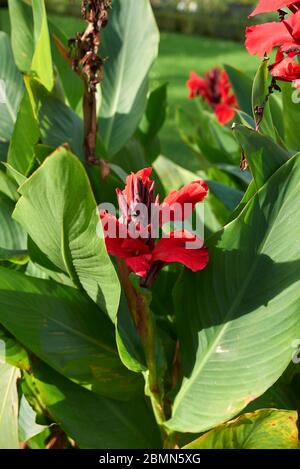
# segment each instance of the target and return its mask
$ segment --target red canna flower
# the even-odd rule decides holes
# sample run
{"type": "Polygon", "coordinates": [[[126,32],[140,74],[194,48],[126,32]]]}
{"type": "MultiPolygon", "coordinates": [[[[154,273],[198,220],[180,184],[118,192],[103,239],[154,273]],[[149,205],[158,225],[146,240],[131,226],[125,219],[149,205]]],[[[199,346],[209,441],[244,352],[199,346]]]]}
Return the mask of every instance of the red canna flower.
{"type": "Polygon", "coordinates": [[[286,13],[280,11],[281,15],[281,22],[271,22],[260,25],[252,26],[246,29],[246,40],[245,45],[249,52],[254,55],[257,54],[261,57],[271,52],[275,47],[279,47],[274,64],[269,67],[271,75],[277,80],[292,82],[295,87],[300,88],[300,65],[297,60],[300,56],[300,2],[296,2],[273,0],[266,1],[261,0],[251,16],[267,11],[271,11],[285,7],[290,9],[291,13],[286,19],[286,13]]]}
{"type": "Polygon", "coordinates": [[[197,236],[183,228],[177,231],[172,231],[167,237],[163,237],[157,241],[161,228],[166,221],[176,221],[188,218],[197,203],[203,201],[208,192],[208,187],[203,180],[195,181],[179,190],[171,192],[160,205],[159,197],[155,195],[155,182],[149,178],[153,168],[146,168],[136,173],[129,175],[126,180],[126,186],[124,190],[117,189],[117,193],[120,215],[118,219],[106,211],[100,210],[100,216],[105,235],[106,246],[109,253],[125,261],[129,269],[146,280],[151,277],[152,280],[163,266],[170,263],[180,263],[195,272],[204,269],[208,262],[208,252],[203,243],[197,236]]]}
{"type": "Polygon", "coordinates": [[[226,71],[215,68],[206,73],[204,78],[200,77],[193,70],[190,74],[190,77],[186,84],[190,90],[189,97],[191,99],[200,96],[211,106],[219,122],[223,125],[227,124],[234,116],[238,105],[236,97],[233,93],[231,85],[226,71]]]}
{"type": "Polygon", "coordinates": [[[285,7],[290,7],[292,10],[294,5],[300,4],[300,2],[299,1],[283,0],[260,0],[257,6],[254,11],[250,14],[250,17],[263,13],[267,13],[280,10],[281,9],[285,7]]]}

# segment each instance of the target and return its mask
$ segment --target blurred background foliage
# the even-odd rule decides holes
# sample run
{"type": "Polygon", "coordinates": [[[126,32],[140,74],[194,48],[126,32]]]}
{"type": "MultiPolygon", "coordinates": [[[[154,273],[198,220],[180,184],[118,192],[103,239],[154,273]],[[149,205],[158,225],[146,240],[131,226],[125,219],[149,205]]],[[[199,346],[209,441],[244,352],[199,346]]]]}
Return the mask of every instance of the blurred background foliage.
{"type": "MultiPolygon", "coordinates": [[[[232,65],[253,77],[259,63],[257,58],[249,55],[241,45],[244,39],[245,27],[252,23],[247,17],[255,4],[255,0],[151,0],[161,35],[159,58],[151,71],[151,88],[155,88],[161,84],[168,83],[168,116],[167,121],[161,133],[162,153],[175,162],[193,170],[197,167],[198,163],[193,154],[182,142],[178,133],[175,116],[177,108],[190,108],[190,103],[187,98],[188,92],[185,86],[190,71],[194,70],[200,75],[205,73],[208,69],[226,64],[232,65]]],[[[56,25],[62,29],[68,37],[74,36],[76,32],[84,29],[84,24],[80,17],[80,6],[81,0],[46,0],[47,9],[55,20],[56,25]]],[[[1,29],[6,30],[4,15],[0,15],[1,29]]],[[[6,0],[0,0],[0,5],[5,7],[6,0]]],[[[265,16],[261,15],[260,20],[264,21],[265,16]]]]}

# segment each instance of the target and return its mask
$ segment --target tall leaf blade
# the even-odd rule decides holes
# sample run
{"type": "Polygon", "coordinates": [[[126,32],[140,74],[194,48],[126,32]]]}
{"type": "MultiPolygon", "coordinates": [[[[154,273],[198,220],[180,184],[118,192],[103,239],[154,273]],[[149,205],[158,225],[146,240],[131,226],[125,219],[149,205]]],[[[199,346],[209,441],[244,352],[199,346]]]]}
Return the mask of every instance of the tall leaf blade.
{"type": "Polygon", "coordinates": [[[159,35],[150,4],[148,0],[115,0],[110,15],[109,24],[104,33],[104,50],[103,54],[109,58],[105,66],[104,79],[102,87],[102,99],[99,122],[100,134],[110,154],[115,154],[129,139],[136,129],[145,109],[148,85],[147,81],[150,68],[158,52],[159,35]]]}
{"type": "Polygon", "coordinates": [[[0,397],[1,395],[0,404],[0,449],[19,449],[18,432],[18,395],[16,383],[20,373],[18,369],[1,361],[1,356],[0,359],[0,397]]]}
{"type": "Polygon", "coordinates": [[[267,390],[279,377],[288,365],[292,356],[292,342],[300,335],[300,320],[298,312],[300,307],[300,253],[298,239],[300,228],[300,218],[295,216],[295,209],[299,204],[300,155],[296,155],[279,169],[250,201],[237,219],[222,230],[209,242],[210,262],[207,269],[195,275],[185,271],[175,290],[178,332],[180,339],[184,378],[174,403],[173,416],[168,424],[171,428],[181,431],[202,432],[234,416],[251,401],[267,390]]]}
{"type": "Polygon", "coordinates": [[[295,449],[299,448],[298,431],[296,422],[298,417],[296,411],[292,411],[271,409],[263,409],[255,412],[244,414],[233,421],[225,423],[205,434],[185,447],[185,449],[295,449]]]}
{"type": "Polygon", "coordinates": [[[0,141],[6,142],[10,140],[16,119],[19,106],[23,93],[23,88],[22,77],[15,64],[9,38],[6,34],[0,31],[0,55],[1,59],[0,64],[0,84],[1,88],[0,117],[0,141]]]}
{"type": "Polygon", "coordinates": [[[101,397],[77,386],[43,365],[34,365],[33,374],[29,379],[34,381],[34,387],[39,391],[39,396],[52,418],[59,423],[68,435],[75,439],[81,449],[133,449],[156,448],[161,447],[159,431],[152,414],[144,399],[140,398],[125,403],[101,397]]]}
{"type": "Polygon", "coordinates": [[[117,275],[106,251],[105,241],[97,235],[97,229],[101,228],[95,202],[88,178],[80,161],[62,146],[46,159],[42,166],[21,186],[20,191],[22,195],[17,204],[14,214],[15,219],[21,223],[35,243],[49,260],[65,273],[69,275],[75,285],[84,289],[89,295],[114,321],[117,313],[120,295],[120,287],[117,275]]]}
{"type": "Polygon", "coordinates": [[[32,352],[56,370],[68,378],[100,394],[120,399],[126,399],[141,389],[140,375],[128,371],[121,362],[117,350],[115,339],[115,329],[109,320],[97,307],[82,294],[72,288],[61,285],[51,281],[32,278],[8,269],[0,268],[0,322],[6,329],[32,352]]]}
{"type": "Polygon", "coordinates": [[[53,69],[51,51],[50,39],[47,20],[47,17],[44,0],[32,0],[34,27],[35,50],[33,56],[31,66],[31,71],[48,91],[51,91],[54,85],[53,69]]]}

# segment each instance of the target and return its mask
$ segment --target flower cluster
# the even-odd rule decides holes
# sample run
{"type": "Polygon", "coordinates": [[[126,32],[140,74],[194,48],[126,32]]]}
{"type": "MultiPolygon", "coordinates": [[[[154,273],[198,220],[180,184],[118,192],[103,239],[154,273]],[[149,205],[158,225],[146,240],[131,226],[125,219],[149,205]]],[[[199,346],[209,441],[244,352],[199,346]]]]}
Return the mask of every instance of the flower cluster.
{"type": "Polygon", "coordinates": [[[275,80],[280,80],[289,82],[293,82],[294,87],[300,88],[300,65],[299,61],[300,55],[300,1],[278,0],[260,0],[258,5],[250,16],[254,16],[258,14],[278,10],[280,17],[280,22],[271,22],[260,25],[252,26],[246,29],[246,47],[251,54],[257,54],[262,57],[266,54],[269,54],[276,46],[278,48],[275,61],[269,68],[272,75],[275,80]]]}
{"type": "Polygon", "coordinates": [[[237,99],[233,92],[228,76],[225,70],[216,68],[207,72],[204,78],[200,77],[197,73],[193,72],[190,73],[190,77],[186,84],[190,91],[189,95],[190,99],[200,96],[211,106],[219,122],[223,125],[227,124],[234,117],[238,106],[237,99]]]}
{"type": "Polygon", "coordinates": [[[155,182],[149,178],[153,168],[146,168],[127,177],[125,190],[117,189],[117,194],[120,214],[118,218],[104,210],[100,210],[100,216],[102,223],[107,249],[110,254],[124,260],[131,271],[144,278],[155,276],[163,266],[170,263],[181,263],[193,271],[198,271],[204,268],[208,262],[208,253],[201,240],[194,234],[185,229],[173,231],[159,239],[161,228],[166,222],[182,221],[191,215],[196,204],[204,200],[208,192],[208,187],[204,181],[200,180],[192,182],[180,190],[171,192],[160,205],[159,197],[155,195],[155,182]]]}

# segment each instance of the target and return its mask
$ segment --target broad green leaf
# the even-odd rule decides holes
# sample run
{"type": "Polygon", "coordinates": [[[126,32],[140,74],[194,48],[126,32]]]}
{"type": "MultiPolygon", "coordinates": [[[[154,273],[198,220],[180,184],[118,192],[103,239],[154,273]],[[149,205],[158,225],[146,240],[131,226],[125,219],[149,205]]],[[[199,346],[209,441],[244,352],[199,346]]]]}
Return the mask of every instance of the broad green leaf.
{"type": "Polygon", "coordinates": [[[1,59],[0,66],[0,91],[1,95],[0,104],[0,140],[5,142],[10,140],[16,119],[19,106],[23,93],[23,84],[21,75],[14,62],[13,54],[11,49],[9,37],[4,33],[0,31],[0,55],[1,59]]]}
{"type": "Polygon", "coordinates": [[[185,449],[294,449],[299,448],[297,421],[298,417],[297,412],[293,411],[270,409],[264,409],[251,413],[246,413],[234,420],[221,425],[212,430],[186,446],[185,449]]]}
{"type": "MultiPolygon", "coordinates": [[[[26,181],[26,177],[10,165],[7,163],[3,163],[7,171],[7,175],[16,183],[17,187],[18,187],[23,183],[26,181]]],[[[19,194],[18,197],[19,199],[19,194]]]]}
{"type": "Polygon", "coordinates": [[[27,352],[16,339],[12,336],[0,325],[0,362],[4,361],[8,364],[13,366],[25,370],[30,370],[30,364],[28,354],[27,352]]]}
{"type": "Polygon", "coordinates": [[[9,11],[10,13],[11,35],[11,40],[16,66],[23,72],[29,72],[34,52],[34,37],[33,32],[34,28],[33,23],[32,8],[22,0],[8,0],[9,11]]]}
{"type": "Polygon", "coordinates": [[[232,188],[227,186],[226,185],[216,181],[207,181],[209,188],[212,192],[218,199],[222,201],[226,208],[230,211],[234,210],[241,201],[243,197],[243,192],[237,189],[232,188]]]}
{"type": "Polygon", "coordinates": [[[208,164],[214,164],[218,163],[229,164],[236,164],[239,160],[239,149],[233,136],[231,131],[228,127],[220,125],[216,119],[215,115],[205,109],[205,105],[198,100],[194,100],[190,105],[189,111],[185,110],[178,110],[176,114],[176,122],[179,133],[184,142],[188,144],[198,157],[200,165],[200,169],[205,170],[208,164]]]}
{"type": "Polygon", "coordinates": [[[235,125],[233,132],[242,149],[250,167],[257,189],[259,189],[277,169],[285,163],[290,158],[290,153],[278,145],[269,137],[263,135],[258,132],[241,125],[235,125]]]}
{"type": "Polygon", "coordinates": [[[21,225],[20,225],[12,218],[12,214],[14,207],[14,203],[5,196],[0,194],[0,224],[1,228],[0,233],[0,249],[8,251],[15,251],[26,250],[27,246],[27,238],[26,234],[21,225]]]}
{"type": "Polygon", "coordinates": [[[167,104],[167,84],[163,84],[151,92],[148,99],[147,106],[139,127],[139,136],[140,140],[143,144],[146,147],[151,144],[152,140],[156,137],[162,127],[164,123],[166,118],[167,104]]]}
{"type": "Polygon", "coordinates": [[[80,158],[83,159],[83,123],[79,116],[69,107],[53,96],[44,94],[40,91],[38,98],[39,104],[39,110],[38,114],[41,134],[43,143],[55,148],[63,144],[69,145],[71,150],[80,158]]]}
{"type": "Polygon", "coordinates": [[[105,65],[104,78],[102,89],[102,99],[99,122],[100,135],[110,155],[114,155],[129,139],[135,131],[145,109],[148,84],[148,73],[158,51],[159,35],[149,0],[114,0],[114,4],[110,14],[109,24],[104,33],[103,55],[109,58],[105,65]]]}
{"type": "Polygon", "coordinates": [[[84,81],[76,74],[72,68],[71,63],[67,63],[60,50],[62,48],[63,52],[68,52],[68,38],[62,30],[57,25],[54,20],[50,20],[49,26],[52,39],[52,52],[53,60],[57,68],[66,97],[75,112],[79,104],[82,99],[84,91],[84,81]]]}
{"type": "Polygon", "coordinates": [[[140,375],[130,372],[124,367],[119,358],[115,341],[115,334],[114,327],[106,316],[98,309],[96,305],[75,289],[61,285],[51,281],[32,278],[8,269],[0,268],[0,323],[23,344],[32,352],[63,375],[100,394],[120,399],[126,399],[141,388],[140,375]]]}
{"type": "Polygon", "coordinates": [[[33,375],[28,377],[33,383],[38,392],[41,399],[49,414],[78,444],[81,449],[120,449],[157,448],[161,447],[159,432],[150,409],[142,397],[125,403],[98,396],[72,383],[48,368],[39,365],[33,367],[33,375]]]}
{"type": "Polygon", "coordinates": [[[285,142],[288,148],[294,151],[300,151],[299,121],[300,117],[300,90],[292,88],[291,83],[281,84],[282,89],[283,103],[283,110],[285,133],[285,142]]]}
{"type": "Polygon", "coordinates": [[[249,185],[240,203],[232,213],[229,218],[227,222],[229,223],[231,221],[235,220],[240,214],[251,199],[256,193],[257,191],[256,184],[254,180],[254,178],[249,185]]]}
{"type": "Polygon", "coordinates": [[[48,91],[51,91],[54,85],[53,69],[52,62],[50,39],[47,21],[47,17],[44,0],[32,0],[33,17],[34,25],[34,33],[35,47],[30,70],[33,74],[48,91]]]}
{"type": "Polygon", "coordinates": [[[13,217],[20,222],[43,253],[54,264],[63,272],[69,275],[75,285],[85,290],[88,294],[110,317],[114,322],[117,312],[120,295],[120,288],[117,275],[106,251],[104,238],[99,238],[102,232],[96,205],[87,175],[78,159],[64,148],[60,147],[57,151],[47,158],[41,167],[18,189],[22,196],[17,203],[13,217]]]}
{"type": "Polygon", "coordinates": [[[27,442],[28,440],[41,433],[44,432],[47,426],[36,423],[36,417],[37,415],[28,402],[25,396],[23,394],[20,401],[19,420],[19,438],[21,442],[27,442]]]}
{"type": "Polygon", "coordinates": [[[14,202],[18,200],[19,196],[17,192],[18,187],[13,179],[4,171],[4,166],[3,169],[0,167],[0,192],[6,195],[10,200],[14,201],[14,202]]]}
{"type": "Polygon", "coordinates": [[[259,118],[256,114],[257,108],[262,108],[265,106],[268,93],[268,81],[269,77],[268,68],[268,59],[264,59],[260,65],[254,79],[252,91],[252,109],[253,115],[257,124],[257,119],[259,118]]]}
{"type": "Polygon", "coordinates": [[[252,116],[252,108],[251,104],[252,94],[252,81],[250,77],[241,71],[229,65],[223,65],[228,75],[234,91],[237,97],[240,109],[245,113],[252,116]]]}
{"type": "Polygon", "coordinates": [[[28,252],[30,260],[34,267],[34,269],[38,269],[39,273],[38,278],[49,278],[61,284],[69,286],[73,286],[73,282],[68,275],[64,273],[50,261],[48,257],[43,253],[33,241],[29,236],[28,241],[28,252]]]}
{"type": "Polygon", "coordinates": [[[21,71],[32,74],[48,91],[51,91],[54,85],[54,81],[52,61],[50,40],[48,28],[47,17],[44,0],[32,0],[31,4],[32,8],[22,0],[9,0],[10,18],[13,50],[16,63],[21,71]]]}
{"type": "Polygon", "coordinates": [[[35,112],[35,108],[34,99],[31,95],[31,90],[29,86],[25,89],[18,113],[16,122],[10,144],[7,161],[14,168],[19,172],[26,176],[32,167],[35,157],[34,147],[38,142],[40,138],[40,132],[37,119],[35,112]]]}
{"type": "Polygon", "coordinates": [[[20,371],[16,368],[0,361],[0,397],[1,395],[0,404],[0,449],[19,449],[18,432],[18,396],[16,383],[20,375],[20,371]]]}
{"type": "Polygon", "coordinates": [[[145,357],[140,337],[137,331],[131,314],[128,307],[126,299],[124,294],[122,294],[117,319],[116,338],[119,354],[122,361],[127,368],[135,372],[139,372],[146,371],[145,357]]]}
{"type": "Polygon", "coordinates": [[[296,155],[281,167],[251,200],[236,220],[228,225],[207,242],[210,258],[209,267],[195,275],[186,270],[175,288],[176,322],[179,336],[184,378],[174,402],[173,415],[167,426],[181,432],[202,432],[234,416],[251,401],[262,394],[276,382],[291,360],[291,343],[300,335],[300,318],[298,313],[300,306],[300,253],[298,239],[300,220],[294,213],[300,201],[299,185],[300,169],[300,155],[296,155]]]}
{"type": "Polygon", "coordinates": [[[268,68],[268,64],[269,58],[264,59],[260,66],[254,79],[252,93],[252,102],[253,116],[255,120],[257,127],[265,134],[271,137],[275,140],[277,140],[277,133],[275,129],[272,117],[270,110],[269,89],[270,84],[271,84],[269,71],[268,68]]]}

